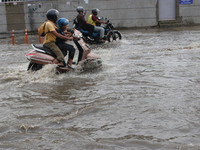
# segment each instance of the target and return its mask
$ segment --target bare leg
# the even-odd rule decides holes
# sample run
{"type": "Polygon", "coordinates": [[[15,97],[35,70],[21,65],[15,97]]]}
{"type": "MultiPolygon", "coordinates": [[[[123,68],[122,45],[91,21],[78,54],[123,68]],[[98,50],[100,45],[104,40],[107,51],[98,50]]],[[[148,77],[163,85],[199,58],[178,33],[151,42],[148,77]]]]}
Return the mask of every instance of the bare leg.
{"type": "Polygon", "coordinates": [[[69,66],[72,66],[72,61],[74,60],[70,59],[69,60],[68,62],[69,66]]]}

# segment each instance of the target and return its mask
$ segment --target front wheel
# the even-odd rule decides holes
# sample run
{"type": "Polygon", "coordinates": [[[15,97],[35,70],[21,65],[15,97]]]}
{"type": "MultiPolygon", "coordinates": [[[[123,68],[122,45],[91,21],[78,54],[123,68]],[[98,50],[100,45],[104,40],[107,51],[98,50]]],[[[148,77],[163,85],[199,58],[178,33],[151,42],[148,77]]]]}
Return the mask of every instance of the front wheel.
{"type": "Polygon", "coordinates": [[[109,42],[113,42],[114,40],[117,41],[122,39],[122,36],[120,32],[118,31],[112,31],[114,32],[110,32],[107,37],[108,41],[109,42]]]}
{"type": "Polygon", "coordinates": [[[28,67],[27,70],[27,71],[31,69],[32,71],[36,71],[42,69],[42,65],[40,64],[38,64],[30,62],[28,67]]]}

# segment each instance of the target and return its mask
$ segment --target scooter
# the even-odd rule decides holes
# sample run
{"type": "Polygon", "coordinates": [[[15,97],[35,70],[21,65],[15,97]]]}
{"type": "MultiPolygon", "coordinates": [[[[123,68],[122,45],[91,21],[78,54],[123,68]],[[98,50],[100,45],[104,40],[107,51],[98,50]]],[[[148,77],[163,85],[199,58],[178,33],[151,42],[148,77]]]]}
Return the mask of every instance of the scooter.
{"type": "MultiPolygon", "coordinates": [[[[73,41],[77,47],[79,51],[77,62],[75,62],[75,67],[77,66],[81,66],[83,70],[85,69],[89,69],[98,68],[102,66],[102,62],[100,57],[96,54],[91,52],[90,46],[85,43],[82,36],[82,33],[74,28],[72,31],[72,35],[76,40],[73,41]]],[[[46,48],[41,45],[36,45],[32,44],[32,48],[33,48],[30,52],[25,55],[28,60],[30,61],[28,66],[27,71],[29,70],[36,71],[42,69],[43,66],[48,64],[52,64],[53,60],[57,57],[56,56],[50,49],[46,48]]],[[[61,73],[65,73],[71,70],[72,70],[76,69],[68,66],[60,66],[58,65],[56,69],[57,72],[61,73]]],[[[67,55],[65,51],[64,57],[65,56],[67,55]]]]}
{"type": "MultiPolygon", "coordinates": [[[[114,26],[113,25],[111,21],[110,23],[109,19],[104,27],[103,25],[102,27],[105,29],[105,37],[104,39],[109,42],[117,41],[122,39],[122,36],[120,32],[116,30],[114,30],[114,26]]],[[[73,22],[74,25],[77,30],[78,30],[83,34],[83,38],[86,43],[90,44],[94,44],[103,43],[99,41],[100,35],[99,33],[95,32],[92,34],[93,38],[94,39],[89,38],[89,31],[83,30],[81,29],[79,24],[78,23],[76,19],[74,19],[73,22]]],[[[101,26],[101,25],[102,24],[97,24],[97,26],[101,26]]],[[[99,20],[104,20],[99,18],[101,17],[98,17],[99,20]]],[[[105,20],[107,20],[106,18],[105,20]]]]}

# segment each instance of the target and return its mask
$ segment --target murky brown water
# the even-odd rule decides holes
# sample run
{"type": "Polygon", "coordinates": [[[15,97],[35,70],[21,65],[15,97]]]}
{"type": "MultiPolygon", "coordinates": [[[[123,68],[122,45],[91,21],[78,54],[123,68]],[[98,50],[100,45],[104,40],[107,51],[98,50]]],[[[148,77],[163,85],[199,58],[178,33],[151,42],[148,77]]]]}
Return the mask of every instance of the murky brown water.
{"type": "MultiPolygon", "coordinates": [[[[28,62],[24,55],[32,46],[25,44],[25,36],[18,36],[14,46],[9,38],[0,40],[0,112],[0,149],[54,149],[83,150],[90,149],[135,150],[164,149],[195,150],[200,149],[200,59],[200,27],[186,27],[184,28],[123,30],[123,40],[118,43],[108,44],[107,43],[100,46],[93,46],[93,51],[101,56],[103,63],[103,68],[99,71],[80,73],[76,72],[68,74],[55,75],[53,69],[56,67],[50,65],[37,72],[26,72],[28,62]]],[[[38,43],[37,36],[31,35],[29,38],[29,43],[38,43]]]]}

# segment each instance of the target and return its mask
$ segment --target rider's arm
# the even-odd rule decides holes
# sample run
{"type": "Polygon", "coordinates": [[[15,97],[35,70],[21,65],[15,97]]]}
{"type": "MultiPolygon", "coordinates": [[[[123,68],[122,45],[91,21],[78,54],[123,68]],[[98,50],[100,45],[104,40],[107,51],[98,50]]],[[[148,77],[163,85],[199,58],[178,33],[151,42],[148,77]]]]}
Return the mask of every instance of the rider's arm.
{"type": "Polygon", "coordinates": [[[71,32],[65,31],[63,32],[66,34],[71,34],[71,32]]]}
{"type": "Polygon", "coordinates": [[[69,37],[73,34],[71,32],[65,31],[64,32],[66,36],[67,37],[69,37]]]}
{"type": "Polygon", "coordinates": [[[86,13],[86,9],[83,14],[85,17],[86,13]]]}
{"type": "Polygon", "coordinates": [[[106,21],[107,22],[97,20],[97,21],[95,22],[100,23],[106,24],[108,22],[106,21]]]}
{"type": "Polygon", "coordinates": [[[55,30],[51,32],[58,38],[63,39],[67,41],[68,40],[73,40],[73,37],[67,37],[60,34],[55,30]]]}
{"type": "Polygon", "coordinates": [[[72,36],[72,33],[70,32],[68,32],[66,36],[68,37],[72,36]]]}
{"type": "Polygon", "coordinates": [[[86,22],[86,24],[90,24],[90,25],[94,26],[94,25],[88,22],[86,22]]]}
{"type": "Polygon", "coordinates": [[[92,20],[98,22],[96,23],[101,23],[106,24],[107,22],[106,20],[106,22],[98,20],[96,16],[93,15],[92,18],[92,20]]]}

